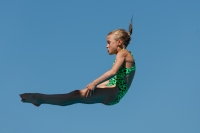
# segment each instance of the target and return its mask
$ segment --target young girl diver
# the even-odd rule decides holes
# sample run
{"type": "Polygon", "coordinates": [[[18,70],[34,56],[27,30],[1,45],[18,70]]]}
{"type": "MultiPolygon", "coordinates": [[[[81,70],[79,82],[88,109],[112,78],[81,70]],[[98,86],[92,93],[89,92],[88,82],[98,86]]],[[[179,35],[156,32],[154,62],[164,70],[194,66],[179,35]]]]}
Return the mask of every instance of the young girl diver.
{"type": "Polygon", "coordinates": [[[86,88],[81,90],[75,90],[69,93],[63,94],[54,94],[50,95],[37,93],[28,93],[20,94],[21,99],[22,102],[31,103],[35,105],[35,106],[39,106],[42,104],[48,104],[64,106],[71,105],[77,103],[92,104],[97,103],[101,103],[107,105],[113,105],[118,103],[127,92],[130,87],[135,74],[135,61],[131,53],[131,52],[126,49],[131,39],[132,29],[132,19],[129,28],[129,32],[123,29],[118,29],[110,32],[107,36],[107,46],[108,54],[111,55],[116,54],[116,58],[111,69],[95,80],[86,86],[86,88]]]}

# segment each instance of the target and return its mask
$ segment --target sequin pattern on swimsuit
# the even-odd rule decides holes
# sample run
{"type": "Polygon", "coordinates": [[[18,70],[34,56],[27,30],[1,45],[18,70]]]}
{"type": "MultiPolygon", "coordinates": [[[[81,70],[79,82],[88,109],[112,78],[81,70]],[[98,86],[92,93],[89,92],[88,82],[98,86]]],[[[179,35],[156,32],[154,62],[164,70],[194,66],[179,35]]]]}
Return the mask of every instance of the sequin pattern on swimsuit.
{"type": "MultiPolygon", "coordinates": [[[[119,89],[119,93],[116,100],[114,102],[110,103],[107,104],[109,105],[113,105],[118,103],[127,92],[128,91],[128,87],[125,81],[124,82],[124,77],[128,74],[129,74],[133,71],[135,70],[135,62],[134,65],[130,68],[126,68],[122,66],[121,67],[118,71],[116,75],[112,78],[110,80],[108,84],[108,86],[116,85],[119,89]]],[[[114,62],[113,65],[115,62],[114,60],[114,62]]]]}

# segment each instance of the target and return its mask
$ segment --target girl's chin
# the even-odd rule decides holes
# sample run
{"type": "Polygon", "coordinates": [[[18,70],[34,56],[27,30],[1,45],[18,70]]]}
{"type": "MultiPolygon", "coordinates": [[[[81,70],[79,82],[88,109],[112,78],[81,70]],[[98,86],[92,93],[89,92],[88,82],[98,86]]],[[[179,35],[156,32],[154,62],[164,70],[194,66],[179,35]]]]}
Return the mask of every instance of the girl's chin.
{"type": "Polygon", "coordinates": [[[113,53],[108,52],[109,55],[113,55],[113,53]]]}
{"type": "Polygon", "coordinates": [[[115,53],[112,53],[112,52],[108,50],[109,51],[107,51],[109,55],[113,55],[115,53]]]}

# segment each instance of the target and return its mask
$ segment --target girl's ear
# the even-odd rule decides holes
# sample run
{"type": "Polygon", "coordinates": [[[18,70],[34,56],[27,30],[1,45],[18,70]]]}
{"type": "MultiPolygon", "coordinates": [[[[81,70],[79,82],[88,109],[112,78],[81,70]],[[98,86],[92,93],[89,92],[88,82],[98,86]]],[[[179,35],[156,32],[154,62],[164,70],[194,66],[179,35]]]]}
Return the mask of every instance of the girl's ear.
{"type": "Polygon", "coordinates": [[[122,45],[122,40],[120,39],[116,42],[118,42],[118,46],[122,45]]]}

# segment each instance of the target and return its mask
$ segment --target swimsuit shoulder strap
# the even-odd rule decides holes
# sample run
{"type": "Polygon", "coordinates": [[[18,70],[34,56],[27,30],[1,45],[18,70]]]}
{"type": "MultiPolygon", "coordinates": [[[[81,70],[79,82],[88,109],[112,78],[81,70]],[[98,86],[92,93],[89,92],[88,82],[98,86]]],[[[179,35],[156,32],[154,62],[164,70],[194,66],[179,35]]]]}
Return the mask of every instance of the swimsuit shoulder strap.
{"type": "Polygon", "coordinates": [[[132,56],[133,58],[133,55],[130,50],[129,52],[132,56]]]}
{"type": "MultiPolygon", "coordinates": [[[[134,58],[133,54],[132,54],[130,50],[129,52],[132,56],[134,58]]],[[[134,60],[134,64],[133,64],[135,67],[135,58],[134,60]]]]}

